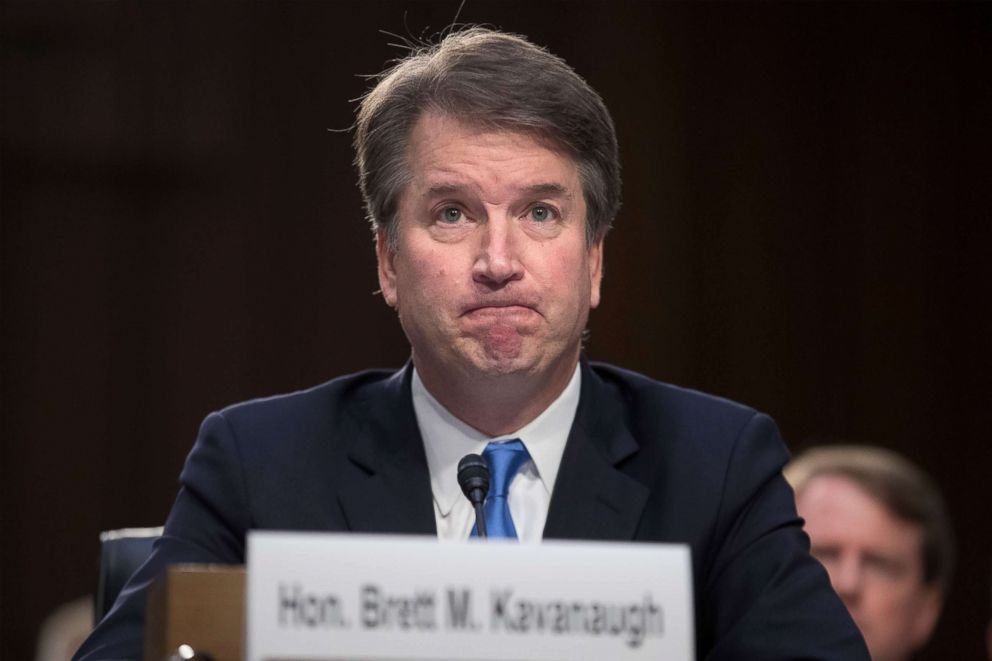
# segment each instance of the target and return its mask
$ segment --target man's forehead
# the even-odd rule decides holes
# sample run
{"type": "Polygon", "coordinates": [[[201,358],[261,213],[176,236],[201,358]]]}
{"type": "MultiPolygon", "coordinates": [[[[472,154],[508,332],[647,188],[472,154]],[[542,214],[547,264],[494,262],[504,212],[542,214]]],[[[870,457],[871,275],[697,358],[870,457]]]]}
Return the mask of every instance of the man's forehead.
{"type": "Polygon", "coordinates": [[[492,156],[494,160],[524,157],[551,159],[569,171],[577,171],[578,165],[574,157],[543,132],[520,128],[500,127],[435,113],[428,112],[421,115],[412,128],[407,148],[407,158],[411,165],[450,173],[456,180],[459,173],[458,163],[451,160],[452,155],[468,157],[472,151],[482,152],[492,156]]]}
{"type": "Polygon", "coordinates": [[[504,124],[470,116],[431,110],[427,110],[420,113],[411,126],[410,137],[425,139],[429,142],[454,132],[464,136],[479,136],[510,137],[525,143],[535,144],[568,158],[567,149],[547,131],[536,127],[504,124]]]}
{"type": "Polygon", "coordinates": [[[797,494],[800,513],[807,521],[807,528],[816,544],[818,535],[859,541],[870,545],[879,544],[884,547],[895,545],[915,549],[922,540],[922,526],[898,517],[881,501],[856,481],[845,475],[821,474],[810,479],[797,494]]]}

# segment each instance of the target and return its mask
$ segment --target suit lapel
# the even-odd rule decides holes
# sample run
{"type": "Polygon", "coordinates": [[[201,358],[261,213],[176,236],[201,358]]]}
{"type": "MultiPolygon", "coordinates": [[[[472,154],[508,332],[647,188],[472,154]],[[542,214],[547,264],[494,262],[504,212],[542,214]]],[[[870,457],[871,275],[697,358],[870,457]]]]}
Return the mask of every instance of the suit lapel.
{"type": "MultiPolygon", "coordinates": [[[[368,395],[356,406],[361,428],[350,448],[348,463],[341,476],[337,497],[351,532],[437,535],[432,492],[424,447],[413,410],[410,390],[411,364],[387,380],[368,387],[368,395]]],[[[648,495],[648,489],[616,467],[637,452],[638,444],[625,425],[622,402],[583,360],[581,400],[568,439],[552,497],[544,533],[544,539],[632,540],[648,495]]]]}
{"type": "Polygon", "coordinates": [[[580,402],[568,439],[552,496],[544,532],[544,539],[629,540],[633,538],[648,496],[648,488],[616,468],[620,463],[637,452],[639,445],[626,427],[621,400],[582,359],[582,386],[580,402]]]}
{"type": "Polygon", "coordinates": [[[349,463],[343,471],[338,493],[339,502],[350,530],[356,532],[437,535],[429,473],[423,444],[413,409],[410,388],[413,365],[409,364],[387,380],[369,386],[367,396],[359,403],[356,413],[361,427],[349,450],[349,463]]]}

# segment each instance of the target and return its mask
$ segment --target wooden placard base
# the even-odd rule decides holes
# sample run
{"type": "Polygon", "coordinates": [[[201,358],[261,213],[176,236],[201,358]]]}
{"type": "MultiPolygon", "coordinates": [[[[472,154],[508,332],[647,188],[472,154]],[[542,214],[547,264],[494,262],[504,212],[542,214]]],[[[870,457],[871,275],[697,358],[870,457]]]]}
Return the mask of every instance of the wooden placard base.
{"type": "Polygon", "coordinates": [[[245,608],[245,587],[246,575],[244,566],[206,565],[175,565],[169,567],[153,584],[149,592],[146,615],[144,658],[148,661],[161,661],[170,657],[184,643],[197,651],[209,653],[215,661],[241,661],[242,655],[245,608]]]}

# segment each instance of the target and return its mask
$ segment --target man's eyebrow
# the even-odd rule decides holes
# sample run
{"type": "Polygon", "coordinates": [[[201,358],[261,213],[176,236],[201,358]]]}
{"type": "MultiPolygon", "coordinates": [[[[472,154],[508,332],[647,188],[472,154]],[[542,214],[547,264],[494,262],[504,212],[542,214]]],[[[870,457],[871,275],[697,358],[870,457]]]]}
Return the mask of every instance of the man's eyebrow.
{"type": "Polygon", "coordinates": [[[465,192],[467,190],[472,187],[464,184],[448,183],[437,183],[429,187],[426,192],[426,196],[441,196],[452,195],[465,192]]]}
{"type": "MultiPolygon", "coordinates": [[[[523,194],[533,197],[556,197],[572,199],[572,192],[562,184],[552,182],[528,185],[521,189],[523,194]]],[[[461,194],[471,190],[475,190],[475,186],[467,184],[444,182],[439,182],[428,187],[424,195],[431,197],[440,197],[461,194]]]]}
{"type": "Polygon", "coordinates": [[[567,187],[557,183],[541,183],[528,186],[524,188],[524,192],[534,196],[545,197],[560,197],[569,199],[573,196],[567,187]]]}

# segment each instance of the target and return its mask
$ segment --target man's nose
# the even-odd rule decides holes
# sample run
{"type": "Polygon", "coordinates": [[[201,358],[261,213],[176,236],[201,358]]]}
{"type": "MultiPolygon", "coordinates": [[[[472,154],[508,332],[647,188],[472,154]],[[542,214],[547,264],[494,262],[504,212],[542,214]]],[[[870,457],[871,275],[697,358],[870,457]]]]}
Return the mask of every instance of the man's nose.
{"type": "Polygon", "coordinates": [[[857,602],[861,594],[863,577],[862,566],[860,558],[853,554],[841,556],[830,568],[829,574],[834,589],[848,607],[857,602]]]}
{"type": "Polygon", "coordinates": [[[511,219],[491,217],[481,229],[479,249],[472,270],[473,280],[494,288],[504,286],[508,283],[523,277],[523,271],[519,256],[519,243],[521,239],[518,235],[519,230],[511,219]]]}

